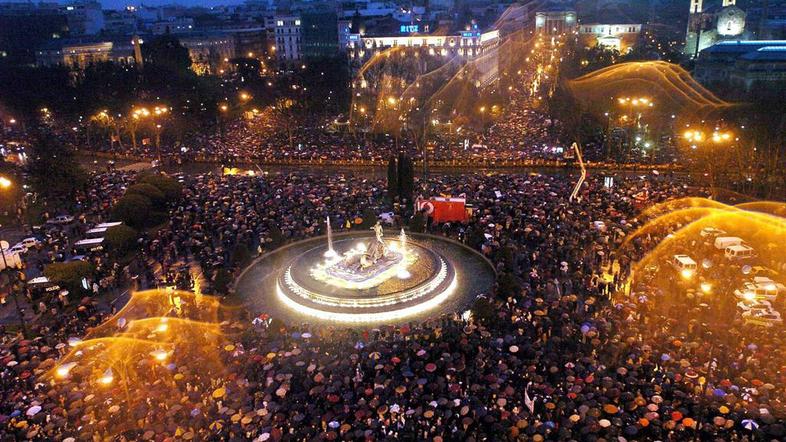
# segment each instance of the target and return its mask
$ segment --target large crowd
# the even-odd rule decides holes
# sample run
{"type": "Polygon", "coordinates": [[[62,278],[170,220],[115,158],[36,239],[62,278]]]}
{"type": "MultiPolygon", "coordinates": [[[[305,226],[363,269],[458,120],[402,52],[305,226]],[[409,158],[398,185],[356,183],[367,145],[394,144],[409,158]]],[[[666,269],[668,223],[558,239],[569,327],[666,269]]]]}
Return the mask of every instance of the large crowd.
{"type": "MultiPolygon", "coordinates": [[[[605,187],[602,177],[591,177],[576,199],[568,200],[574,181],[564,176],[512,174],[439,175],[416,185],[422,195],[465,194],[475,209],[469,222],[428,226],[430,232],[456,238],[481,251],[496,267],[499,277],[494,292],[482,295],[473,307],[473,316],[448,315],[421,322],[366,329],[283,323],[260,312],[240,313],[224,318],[225,341],[205,351],[220,361],[218,369],[206,363],[200,353],[179,354],[173,383],[142,376],[125,388],[96,388],[80,377],[49,383],[42,376],[67,349],[66,340],[98,325],[104,317],[90,301],[41,319],[32,325],[28,339],[8,339],[2,348],[0,420],[6,440],[81,440],[301,440],[781,440],[785,437],[783,393],[783,332],[778,329],[756,330],[729,322],[729,332],[710,336],[700,320],[705,313],[699,304],[687,301],[673,310],[653,309],[648,286],[626,287],[626,274],[645,248],[621,253],[617,246],[638,227],[640,206],[684,195],[690,190],[664,176],[619,176],[612,188],[605,187]]],[[[368,216],[392,210],[385,198],[385,181],[360,176],[295,173],[254,177],[203,175],[184,178],[183,199],[172,207],[168,224],[140,240],[139,262],[129,271],[139,288],[153,287],[177,266],[198,267],[209,282],[222,270],[235,274],[240,268],[234,257],[241,246],[259,255],[286,242],[320,234],[326,215],[336,229],[351,229],[368,216]]],[[[113,200],[135,177],[115,172],[94,177],[95,188],[81,203],[88,220],[104,219],[113,200]]],[[[403,224],[411,213],[401,213],[394,221],[403,224]]]]}
{"type": "MultiPolygon", "coordinates": [[[[394,134],[376,134],[361,127],[331,118],[296,115],[283,117],[268,109],[250,116],[223,121],[212,131],[197,133],[175,146],[165,142],[158,148],[153,142],[139,143],[135,147],[125,143],[100,144],[95,147],[101,152],[145,158],[161,158],[207,160],[225,162],[237,161],[258,162],[384,162],[393,155],[406,153],[416,160],[424,158],[423,146],[416,145],[409,132],[403,131],[398,137],[394,134]]],[[[520,97],[521,103],[513,104],[510,111],[483,130],[476,127],[447,127],[430,130],[426,154],[430,161],[445,162],[508,161],[551,161],[564,159],[566,148],[558,140],[559,124],[553,121],[541,110],[529,105],[524,97],[520,97]]]]}

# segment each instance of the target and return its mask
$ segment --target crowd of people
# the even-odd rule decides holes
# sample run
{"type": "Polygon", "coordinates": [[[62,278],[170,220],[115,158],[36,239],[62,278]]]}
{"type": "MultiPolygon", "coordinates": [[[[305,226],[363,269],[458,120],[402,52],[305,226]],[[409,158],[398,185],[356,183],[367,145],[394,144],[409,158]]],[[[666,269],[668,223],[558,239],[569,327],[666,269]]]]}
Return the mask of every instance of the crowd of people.
{"type": "MultiPolygon", "coordinates": [[[[417,185],[423,195],[464,194],[476,208],[470,222],[429,226],[431,232],[456,238],[481,251],[495,264],[499,275],[494,293],[483,294],[472,307],[473,318],[450,314],[427,321],[363,329],[313,324],[287,324],[262,312],[234,313],[223,318],[221,339],[209,346],[174,352],[171,369],[111,387],[97,386],[87,374],[54,380],[45,376],[68,350],[68,340],[94,330],[107,317],[90,298],[32,324],[27,339],[10,339],[2,346],[0,421],[7,439],[79,440],[112,437],[128,440],[383,440],[628,439],[781,440],[786,434],[784,424],[782,345],[785,338],[780,329],[761,330],[728,323],[729,333],[709,335],[701,320],[708,314],[697,301],[669,311],[651,308],[656,295],[644,287],[625,287],[625,276],[638,253],[621,254],[616,247],[642,223],[637,216],[645,188],[649,204],[686,194],[687,189],[665,177],[626,177],[607,189],[600,177],[590,179],[576,201],[567,200],[574,182],[564,176],[504,174],[439,175],[417,185]],[[603,221],[605,229],[593,228],[593,221],[603,221]]],[[[384,181],[352,175],[321,175],[293,173],[258,177],[204,175],[185,178],[183,199],[171,208],[168,225],[141,239],[138,263],[132,265],[138,288],[154,287],[175,268],[198,267],[216,289],[215,276],[223,270],[235,275],[243,261],[238,250],[246,247],[253,255],[322,232],[322,219],[330,215],[334,229],[353,228],[370,215],[389,211],[384,181]]],[[[80,202],[89,220],[105,217],[112,202],[135,177],[117,172],[94,177],[95,188],[80,202]]]]}
{"type": "MultiPolygon", "coordinates": [[[[250,118],[242,117],[222,121],[213,131],[196,133],[175,146],[164,142],[160,147],[151,142],[137,143],[136,147],[123,143],[100,144],[95,148],[106,153],[144,158],[164,158],[191,159],[227,162],[236,161],[259,162],[384,162],[393,155],[404,152],[419,161],[424,156],[423,147],[414,142],[410,132],[379,134],[354,124],[334,118],[297,115],[280,115],[269,108],[249,114],[250,118]]],[[[513,104],[510,111],[482,130],[472,126],[456,127],[449,125],[429,130],[427,156],[431,162],[522,161],[552,161],[564,159],[565,146],[557,141],[558,126],[541,110],[531,106],[522,96],[520,105],[513,104]]]]}

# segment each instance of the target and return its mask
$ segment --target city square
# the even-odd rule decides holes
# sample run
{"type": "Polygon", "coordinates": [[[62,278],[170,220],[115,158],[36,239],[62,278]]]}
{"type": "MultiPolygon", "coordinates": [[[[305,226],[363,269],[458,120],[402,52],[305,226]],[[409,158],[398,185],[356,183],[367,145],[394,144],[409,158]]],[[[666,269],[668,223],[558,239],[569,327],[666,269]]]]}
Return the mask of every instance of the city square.
{"type": "Polygon", "coordinates": [[[786,72],[786,2],[778,0],[518,1],[475,0],[422,2],[233,0],[0,2],[0,440],[107,441],[375,441],[379,440],[458,441],[778,441],[786,439],[786,327],[786,72]]]}

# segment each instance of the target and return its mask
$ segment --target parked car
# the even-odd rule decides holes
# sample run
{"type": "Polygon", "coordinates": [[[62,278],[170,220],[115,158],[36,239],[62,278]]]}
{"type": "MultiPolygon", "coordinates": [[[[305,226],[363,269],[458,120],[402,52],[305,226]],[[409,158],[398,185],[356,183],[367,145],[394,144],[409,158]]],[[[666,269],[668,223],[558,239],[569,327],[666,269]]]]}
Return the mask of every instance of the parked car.
{"type": "Polygon", "coordinates": [[[740,237],[726,237],[720,236],[715,238],[714,244],[715,248],[722,251],[731,246],[740,245],[744,242],[740,237]]]}
{"type": "Polygon", "coordinates": [[[779,325],[783,323],[780,313],[772,309],[752,309],[742,314],[742,317],[745,324],[750,325],[757,325],[767,327],[771,327],[775,325],[779,325]]]}
{"type": "Polygon", "coordinates": [[[20,243],[29,249],[35,247],[37,247],[42,242],[37,238],[33,237],[29,237],[22,240],[20,243]]]}
{"type": "Polygon", "coordinates": [[[678,254],[673,256],[669,261],[670,264],[674,269],[678,271],[683,278],[688,279],[694,276],[697,270],[697,264],[691,257],[682,254],[678,254]]]}
{"type": "Polygon", "coordinates": [[[760,276],[772,278],[777,276],[778,272],[768,267],[764,266],[752,266],[749,274],[752,276],[760,276]]]}
{"type": "Polygon", "coordinates": [[[21,243],[18,243],[8,249],[8,252],[22,254],[26,254],[28,250],[28,249],[25,245],[21,243]]]}
{"type": "Polygon", "coordinates": [[[700,235],[700,237],[713,239],[719,236],[725,235],[726,233],[725,231],[712,227],[706,227],[701,230],[700,235]]]}
{"type": "Polygon", "coordinates": [[[786,286],[776,282],[766,277],[756,277],[751,281],[744,282],[742,288],[734,290],[734,296],[741,300],[745,300],[750,301],[763,299],[772,302],[776,300],[778,295],[786,293],[786,286]]]}
{"type": "Polygon", "coordinates": [[[752,309],[766,309],[768,310],[773,308],[770,302],[765,300],[757,300],[755,299],[750,301],[748,300],[742,300],[737,303],[737,307],[742,311],[742,313],[746,312],[752,309]]]}
{"type": "Polygon", "coordinates": [[[48,224],[52,224],[63,225],[72,223],[74,221],[74,217],[69,215],[59,215],[47,221],[48,224]]]}
{"type": "Polygon", "coordinates": [[[757,256],[755,250],[751,247],[747,245],[743,244],[738,244],[727,247],[724,252],[725,257],[729,260],[745,260],[754,258],[757,256]]]}

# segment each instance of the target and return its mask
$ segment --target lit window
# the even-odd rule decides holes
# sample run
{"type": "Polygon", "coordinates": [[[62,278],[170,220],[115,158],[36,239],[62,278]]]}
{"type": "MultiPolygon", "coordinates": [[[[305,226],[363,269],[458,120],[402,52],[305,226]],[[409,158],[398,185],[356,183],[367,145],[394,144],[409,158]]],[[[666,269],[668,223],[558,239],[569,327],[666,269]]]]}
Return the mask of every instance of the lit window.
{"type": "Polygon", "coordinates": [[[301,21],[298,19],[296,19],[295,22],[295,26],[299,26],[301,25],[301,21]]]}
{"type": "Polygon", "coordinates": [[[284,24],[283,20],[277,20],[276,25],[279,26],[284,26],[284,24]]]}

